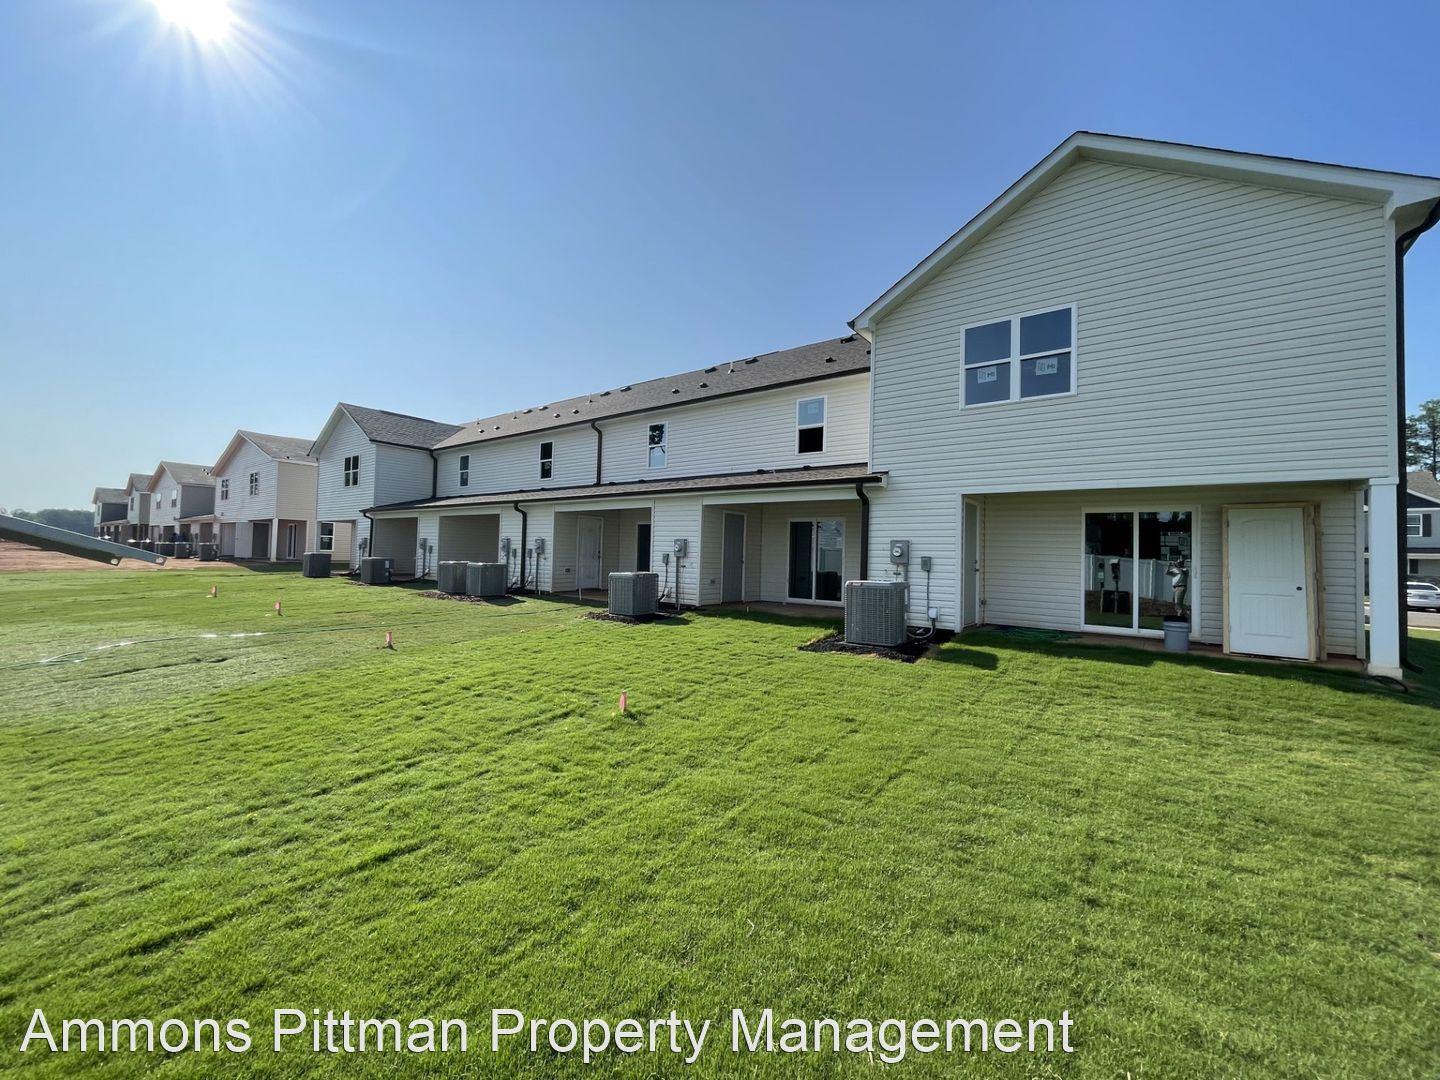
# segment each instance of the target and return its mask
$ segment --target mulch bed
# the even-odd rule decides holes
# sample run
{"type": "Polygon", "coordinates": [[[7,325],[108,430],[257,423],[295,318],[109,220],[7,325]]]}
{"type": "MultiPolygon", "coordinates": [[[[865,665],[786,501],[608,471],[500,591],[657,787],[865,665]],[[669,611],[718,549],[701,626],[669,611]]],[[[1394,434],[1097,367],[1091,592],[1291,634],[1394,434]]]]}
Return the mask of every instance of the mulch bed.
{"type": "Polygon", "coordinates": [[[923,642],[908,640],[903,645],[896,647],[851,644],[846,642],[841,632],[831,633],[799,647],[800,651],[821,652],[836,652],[913,663],[928,653],[933,646],[953,638],[953,631],[937,630],[933,637],[923,642]]]}

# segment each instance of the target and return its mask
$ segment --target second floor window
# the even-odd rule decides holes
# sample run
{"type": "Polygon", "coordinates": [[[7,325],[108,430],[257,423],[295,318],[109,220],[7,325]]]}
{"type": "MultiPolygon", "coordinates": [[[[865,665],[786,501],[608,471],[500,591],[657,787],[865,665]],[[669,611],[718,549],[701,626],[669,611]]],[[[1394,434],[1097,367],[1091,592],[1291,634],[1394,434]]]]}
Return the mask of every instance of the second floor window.
{"type": "Polygon", "coordinates": [[[229,480],[227,478],[221,480],[219,484],[219,498],[224,501],[229,499],[229,480]]]}
{"type": "Polygon", "coordinates": [[[1419,513],[1409,513],[1407,516],[1407,535],[1410,537],[1421,537],[1426,535],[1425,525],[1426,523],[1424,516],[1419,513]]]}
{"type": "Polygon", "coordinates": [[[129,501],[130,510],[134,510],[136,507],[136,497],[132,494],[129,501]]]}
{"type": "Polygon", "coordinates": [[[461,455],[459,458],[459,486],[464,487],[468,486],[470,474],[470,455],[461,455]]]}
{"type": "Polygon", "coordinates": [[[663,423],[649,425],[648,432],[648,467],[653,469],[666,467],[668,452],[668,424],[663,423]]]}
{"type": "Polygon", "coordinates": [[[539,451],[540,479],[544,480],[552,478],[553,472],[553,442],[546,441],[540,444],[539,451]]]}
{"type": "Polygon", "coordinates": [[[360,460],[360,455],[348,456],[344,459],[343,474],[343,486],[348,487],[359,486],[360,460]]]}
{"type": "Polygon", "coordinates": [[[250,472],[248,479],[248,494],[251,496],[257,496],[259,492],[259,472],[250,472]]]}
{"type": "Polygon", "coordinates": [[[1075,307],[1067,306],[970,326],[964,330],[961,406],[965,407],[1071,393],[1075,391],[1075,307]]]}
{"type": "Polygon", "coordinates": [[[826,398],[822,396],[813,398],[803,399],[797,402],[797,452],[801,454],[824,452],[825,444],[826,398]]]}
{"type": "Polygon", "coordinates": [[[176,507],[178,500],[178,489],[176,490],[172,490],[170,497],[170,507],[172,508],[176,507]]]}

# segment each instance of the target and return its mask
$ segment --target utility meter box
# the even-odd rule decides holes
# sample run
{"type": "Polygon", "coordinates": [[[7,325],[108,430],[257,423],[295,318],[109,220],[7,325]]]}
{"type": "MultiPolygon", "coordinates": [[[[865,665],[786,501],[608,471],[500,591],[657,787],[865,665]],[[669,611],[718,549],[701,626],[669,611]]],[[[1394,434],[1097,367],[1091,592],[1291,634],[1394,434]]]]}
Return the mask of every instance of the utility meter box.
{"type": "Polygon", "coordinates": [[[542,556],[545,552],[545,541],[543,537],[537,537],[533,542],[533,551],[536,556],[542,556]]]}
{"type": "Polygon", "coordinates": [[[688,557],[688,540],[684,538],[676,538],[673,543],[673,547],[674,553],[677,559],[688,557]]]}
{"type": "Polygon", "coordinates": [[[511,554],[511,539],[507,536],[500,539],[500,556],[504,561],[508,562],[511,554]]]}
{"type": "Polygon", "coordinates": [[[890,561],[893,565],[903,566],[908,563],[910,551],[910,542],[906,540],[892,540],[889,545],[890,561]]]}

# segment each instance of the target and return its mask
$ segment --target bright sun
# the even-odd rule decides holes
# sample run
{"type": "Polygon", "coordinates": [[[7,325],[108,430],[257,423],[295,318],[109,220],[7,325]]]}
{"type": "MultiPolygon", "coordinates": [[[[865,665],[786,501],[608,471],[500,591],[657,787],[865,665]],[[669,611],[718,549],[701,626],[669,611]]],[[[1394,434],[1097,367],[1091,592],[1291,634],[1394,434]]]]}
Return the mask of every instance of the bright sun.
{"type": "Polygon", "coordinates": [[[203,43],[214,43],[224,40],[231,31],[234,21],[229,0],[152,0],[163,18],[173,25],[184,30],[203,43]]]}

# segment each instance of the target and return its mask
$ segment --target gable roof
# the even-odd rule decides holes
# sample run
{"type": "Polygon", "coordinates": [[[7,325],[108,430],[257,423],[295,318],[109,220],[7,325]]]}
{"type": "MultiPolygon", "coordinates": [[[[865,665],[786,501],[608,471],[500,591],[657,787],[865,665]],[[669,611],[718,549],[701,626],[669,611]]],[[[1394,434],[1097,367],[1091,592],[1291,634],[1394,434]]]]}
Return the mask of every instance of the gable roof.
{"type": "Polygon", "coordinates": [[[869,343],[854,335],[730,361],[676,375],[636,383],[477,420],[439,443],[437,448],[467,445],[668,407],[868,371],[870,366],[869,343]]]}
{"type": "Polygon", "coordinates": [[[235,433],[216,462],[209,470],[212,477],[220,472],[242,445],[247,442],[272,459],[314,464],[315,460],[309,453],[313,440],[271,435],[240,429],[235,433]]]}
{"type": "Polygon", "coordinates": [[[148,492],[150,483],[152,479],[152,474],[146,473],[131,473],[128,478],[127,485],[125,489],[125,495],[135,492],[148,492]]]}
{"type": "Polygon", "coordinates": [[[1440,505],[1440,482],[1427,469],[1411,470],[1407,475],[1406,487],[1409,494],[1421,497],[1440,505]]]}
{"type": "Polygon", "coordinates": [[[96,487],[92,495],[92,504],[104,502],[125,502],[127,498],[125,489],[104,487],[96,487]]]}
{"type": "Polygon", "coordinates": [[[874,324],[995,228],[1074,163],[1082,159],[1212,176],[1242,182],[1382,204],[1401,230],[1421,222],[1440,196],[1440,178],[1375,170],[1175,143],[1082,131],[1076,131],[859,314],[848,325],[868,337],[874,324]]]}
{"type": "Polygon", "coordinates": [[[178,484],[207,485],[214,483],[209,466],[167,461],[161,461],[150,479],[149,489],[153,490],[154,484],[159,481],[161,473],[167,471],[178,484]]]}
{"type": "Polygon", "coordinates": [[[308,452],[314,456],[315,449],[326,439],[340,411],[351,418],[370,441],[419,449],[429,450],[461,428],[457,425],[404,414],[340,402],[320,435],[312,444],[308,452]]]}

